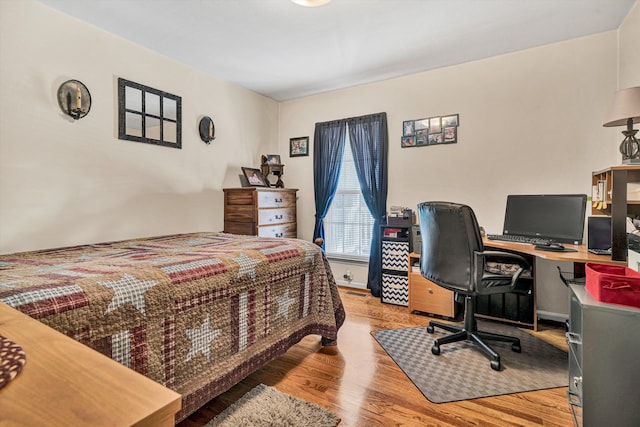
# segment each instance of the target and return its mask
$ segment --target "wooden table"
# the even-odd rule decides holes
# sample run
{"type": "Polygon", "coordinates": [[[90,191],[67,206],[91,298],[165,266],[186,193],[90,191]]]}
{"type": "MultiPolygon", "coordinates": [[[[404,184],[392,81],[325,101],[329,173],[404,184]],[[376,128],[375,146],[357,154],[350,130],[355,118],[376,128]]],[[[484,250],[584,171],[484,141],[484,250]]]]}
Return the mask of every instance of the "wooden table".
{"type": "Polygon", "coordinates": [[[181,408],[181,395],[153,381],[0,302],[0,334],[20,345],[26,354],[26,363],[21,373],[0,391],[0,426],[75,426],[155,426],[174,426],[175,415],[181,408]]]}

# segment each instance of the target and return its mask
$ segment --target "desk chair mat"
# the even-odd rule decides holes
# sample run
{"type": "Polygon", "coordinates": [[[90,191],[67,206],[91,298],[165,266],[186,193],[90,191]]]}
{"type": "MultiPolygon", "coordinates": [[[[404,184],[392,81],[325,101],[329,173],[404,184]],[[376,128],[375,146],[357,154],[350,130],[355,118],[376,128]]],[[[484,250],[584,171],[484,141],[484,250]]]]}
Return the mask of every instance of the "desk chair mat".
{"type": "Polygon", "coordinates": [[[435,356],[430,352],[434,339],[449,334],[437,329],[432,335],[427,332],[426,326],[388,330],[372,331],[372,335],[427,399],[434,403],[441,403],[544,389],[568,386],[568,353],[512,326],[486,321],[478,321],[479,330],[518,337],[521,341],[522,353],[512,352],[510,343],[489,342],[492,348],[500,354],[503,369],[498,372],[491,369],[489,359],[469,342],[460,342],[441,345],[441,355],[435,356]]]}

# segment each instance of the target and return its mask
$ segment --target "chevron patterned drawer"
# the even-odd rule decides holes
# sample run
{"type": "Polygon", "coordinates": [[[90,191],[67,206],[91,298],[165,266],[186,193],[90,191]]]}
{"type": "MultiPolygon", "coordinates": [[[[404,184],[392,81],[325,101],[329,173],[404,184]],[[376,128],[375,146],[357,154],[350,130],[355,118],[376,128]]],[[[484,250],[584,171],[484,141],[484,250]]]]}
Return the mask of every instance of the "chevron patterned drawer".
{"type": "Polygon", "coordinates": [[[405,306],[408,306],[408,277],[406,276],[387,274],[382,274],[382,286],[381,299],[383,303],[388,303],[405,306]]]}
{"type": "Polygon", "coordinates": [[[398,271],[408,271],[409,242],[382,241],[382,269],[398,271]]]}

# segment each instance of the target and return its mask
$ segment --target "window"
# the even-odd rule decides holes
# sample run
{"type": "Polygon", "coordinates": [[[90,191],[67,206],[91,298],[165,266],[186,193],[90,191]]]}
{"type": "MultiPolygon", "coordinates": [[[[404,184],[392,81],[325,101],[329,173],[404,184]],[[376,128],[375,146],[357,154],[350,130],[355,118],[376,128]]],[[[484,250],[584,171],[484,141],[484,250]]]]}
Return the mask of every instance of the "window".
{"type": "Polygon", "coordinates": [[[325,249],[328,257],[360,261],[368,261],[369,257],[374,221],[366,205],[360,189],[352,153],[347,132],[347,134],[340,175],[337,189],[328,212],[324,220],[325,240],[325,249]]]}

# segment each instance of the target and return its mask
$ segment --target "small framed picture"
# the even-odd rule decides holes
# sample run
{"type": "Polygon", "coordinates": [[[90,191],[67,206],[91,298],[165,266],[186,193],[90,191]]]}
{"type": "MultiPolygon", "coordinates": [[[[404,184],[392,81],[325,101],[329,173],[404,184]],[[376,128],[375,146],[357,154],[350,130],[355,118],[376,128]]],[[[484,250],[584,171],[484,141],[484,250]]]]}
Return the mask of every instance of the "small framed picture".
{"type": "Polygon", "coordinates": [[[403,136],[401,139],[401,147],[409,147],[416,146],[416,136],[412,135],[410,136],[403,136]]]}
{"type": "Polygon", "coordinates": [[[428,145],[428,135],[426,127],[425,129],[417,130],[416,133],[416,146],[423,146],[428,145]]]}
{"type": "Polygon", "coordinates": [[[444,139],[444,143],[452,143],[456,142],[457,136],[457,127],[453,126],[451,127],[444,127],[443,130],[444,139]]]}
{"type": "Polygon", "coordinates": [[[403,124],[403,136],[409,136],[414,134],[415,128],[415,123],[412,119],[412,121],[404,121],[403,124]]]}
{"type": "Polygon", "coordinates": [[[279,165],[281,164],[281,160],[280,155],[267,154],[266,157],[266,163],[272,165],[279,165]]]}
{"type": "Polygon", "coordinates": [[[427,136],[429,137],[429,142],[428,140],[429,145],[437,144],[441,144],[443,141],[443,134],[441,133],[431,133],[427,136]]]}
{"type": "Polygon", "coordinates": [[[426,119],[421,119],[415,120],[415,121],[414,127],[416,135],[420,130],[428,129],[429,127],[429,120],[425,118],[426,119]]]}
{"type": "Polygon", "coordinates": [[[441,124],[440,117],[433,117],[429,118],[429,133],[432,134],[436,134],[441,132],[441,124]]]}
{"type": "Polygon", "coordinates": [[[453,114],[455,115],[451,115],[442,117],[442,127],[457,127],[459,124],[459,115],[457,114],[453,114]]]}
{"type": "Polygon", "coordinates": [[[262,170],[252,168],[242,167],[243,173],[249,185],[252,186],[268,187],[269,185],[261,171],[262,170]]]}
{"type": "Polygon", "coordinates": [[[307,156],[309,155],[309,136],[304,137],[290,138],[290,157],[307,156]]]}

